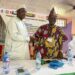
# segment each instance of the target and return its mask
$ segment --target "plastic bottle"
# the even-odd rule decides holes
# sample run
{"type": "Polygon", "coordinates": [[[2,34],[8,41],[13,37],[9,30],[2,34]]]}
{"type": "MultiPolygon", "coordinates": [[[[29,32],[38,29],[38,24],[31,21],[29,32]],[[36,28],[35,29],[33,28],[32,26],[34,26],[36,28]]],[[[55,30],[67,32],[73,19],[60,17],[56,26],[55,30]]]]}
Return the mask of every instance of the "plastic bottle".
{"type": "Polygon", "coordinates": [[[29,71],[27,70],[29,69],[25,69],[25,75],[31,75],[29,71]]]}
{"type": "Polygon", "coordinates": [[[36,68],[38,71],[41,67],[41,53],[39,52],[37,52],[36,57],[36,68]]]}
{"type": "Polygon", "coordinates": [[[73,56],[70,48],[69,47],[67,55],[68,57],[68,64],[71,65],[72,65],[73,56]]]}
{"type": "Polygon", "coordinates": [[[4,75],[8,74],[10,70],[9,67],[9,56],[7,52],[6,51],[3,57],[3,73],[4,75]]]}

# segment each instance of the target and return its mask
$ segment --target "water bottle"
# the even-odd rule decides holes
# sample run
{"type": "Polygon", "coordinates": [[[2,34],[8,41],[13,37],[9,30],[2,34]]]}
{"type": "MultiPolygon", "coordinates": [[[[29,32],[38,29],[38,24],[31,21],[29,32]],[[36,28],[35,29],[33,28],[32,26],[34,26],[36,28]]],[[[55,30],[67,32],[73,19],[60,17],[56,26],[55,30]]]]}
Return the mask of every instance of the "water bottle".
{"type": "Polygon", "coordinates": [[[70,48],[69,48],[67,53],[68,59],[68,64],[71,65],[72,65],[73,56],[70,48]]]}
{"type": "Polygon", "coordinates": [[[26,69],[25,70],[25,75],[31,75],[29,71],[26,69]]]}
{"type": "Polygon", "coordinates": [[[9,73],[9,57],[8,52],[4,52],[6,53],[3,55],[3,74],[5,75],[9,73]]]}
{"type": "Polygon", "coordinates": [[[41,67],[41,53],[39,52],[37,52],[36,57],[36,68],[38,71],[41,67]]]}

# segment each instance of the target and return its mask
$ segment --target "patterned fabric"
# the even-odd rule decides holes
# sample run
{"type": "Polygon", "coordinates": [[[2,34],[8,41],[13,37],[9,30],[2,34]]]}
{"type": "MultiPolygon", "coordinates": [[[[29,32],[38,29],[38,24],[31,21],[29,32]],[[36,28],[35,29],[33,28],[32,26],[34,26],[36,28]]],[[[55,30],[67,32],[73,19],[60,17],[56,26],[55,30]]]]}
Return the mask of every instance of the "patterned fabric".
{"type": "Polygon", "coordinates": [[[68,39],[67,38],[60,28],[54,25],[50,27],[48,25],[44,25],[40,27],[39,28],[34,35],[34,41],[35,53],[39,50],[41,52],[42,58],[45,58],[56,57],[58,53],[58,50],[62,50],[62,46],[64,41],[68,39]]]}

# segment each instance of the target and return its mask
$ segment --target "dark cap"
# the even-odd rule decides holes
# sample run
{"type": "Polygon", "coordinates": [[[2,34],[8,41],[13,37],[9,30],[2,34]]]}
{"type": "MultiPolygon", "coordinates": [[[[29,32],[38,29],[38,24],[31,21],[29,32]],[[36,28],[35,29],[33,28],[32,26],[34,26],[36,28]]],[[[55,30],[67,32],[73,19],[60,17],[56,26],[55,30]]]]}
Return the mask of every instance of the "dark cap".
{"type": "Polygon", "coordinates": [[[54,8],[52,8],[49,14],[49,17],[54,16],[56,16],[56,13],[54,8]]]}

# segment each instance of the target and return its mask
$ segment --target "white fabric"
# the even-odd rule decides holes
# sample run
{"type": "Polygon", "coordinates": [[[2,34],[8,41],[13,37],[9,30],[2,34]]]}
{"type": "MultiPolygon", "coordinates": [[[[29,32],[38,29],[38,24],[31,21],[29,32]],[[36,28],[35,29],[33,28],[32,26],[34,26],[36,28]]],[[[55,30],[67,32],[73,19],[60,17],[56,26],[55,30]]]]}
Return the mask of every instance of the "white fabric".
{"type": "MultiPolygon", "coordinates": [[[[66,60],[64,60],[64,64],[65,62],[64,66],[57,69],[56,70],[48,67],[48,64],[44,65],[42,65],[40,70],[36,70],[36,65],[34,60],[20,60],[10,61],[10,73],[7,75],[16,75],[16,69],[20,67],[23,67],[24,69],[28,69],[28,70],[31,74],[32,75],[58,75],[66,73],[70,73],[75,72],[75,60],[74,58],[73,63],[72,65],[68,65],[66,60]]],[[[2,66],[2,62],[0,62],[0,75],[4,75],[1,73],[3,72],[2,69],[3,71],[2,66]]]]}
{"type": "Polygon", "coordinates": [[[72,53],[75,57],[75,39],[73,39],[70,43],[69,41],[68,47],[72,50],[72,53]]]}
{"type": "Polygon", "coordinates": [[[26,26],[25,25],[21,20],[16,17],[14,17],[14,18],[10,20],[8,24],[6,25],[7,33],[6,31],[6,36],[5,45],[4,52],[7,51],[8,52],[11,59],[30,59],[29,50],[29,46],[28,46],[30,38],[29,37],[26,26]]]}

